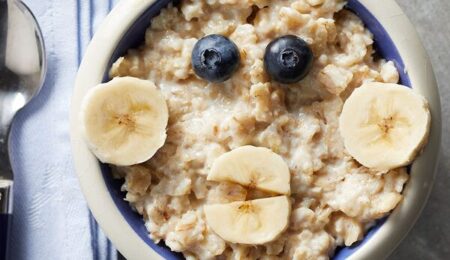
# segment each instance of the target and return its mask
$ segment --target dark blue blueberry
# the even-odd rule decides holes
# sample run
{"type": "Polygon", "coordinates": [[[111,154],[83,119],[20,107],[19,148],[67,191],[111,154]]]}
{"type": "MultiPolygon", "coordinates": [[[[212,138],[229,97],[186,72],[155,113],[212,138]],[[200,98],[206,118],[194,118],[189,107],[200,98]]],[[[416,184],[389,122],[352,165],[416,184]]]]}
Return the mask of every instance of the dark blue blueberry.
{"type": "Polygon", "coordinates": [[[234,72],[239,68],[240,56],[237,46],[230,40],[222,35],[213,34],[201,38],[195,45],[192,52],[192,56],[191,60],[192,66],[196,74],[200,77],[211,82],[222,82],[230,78],[234,72]]]}
{"type": "Polygon", "coordinates": [[[311,69],[313,61],[313,54],[309,46],[305,41],[298,37],[293,35],[287,35],[274,39],[266,48],[264,58],[264,65],[266,71],[274,81],[286,84],[295,83],[299,81],[305,77],[311,69]]]}

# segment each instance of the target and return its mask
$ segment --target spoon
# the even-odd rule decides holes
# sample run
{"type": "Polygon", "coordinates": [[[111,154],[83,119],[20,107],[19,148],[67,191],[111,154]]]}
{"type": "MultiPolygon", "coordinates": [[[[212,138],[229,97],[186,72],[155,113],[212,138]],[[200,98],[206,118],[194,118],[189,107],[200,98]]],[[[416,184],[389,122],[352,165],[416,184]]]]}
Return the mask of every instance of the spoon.
{"type": "Polygon", "coordinates": [[[12,122],[16,113],[28,103],[32,98],[38,94],[43,84],[46,72],[46,61],[45,50],[42,35],[36,19],[26,5],[20,1],[12,0],[0,0],[0,259],[7,259],[8,239],[9,228],[11,223],[13,210],[12,205],[13,174],[9,154],[9,137],[12,122]]]}

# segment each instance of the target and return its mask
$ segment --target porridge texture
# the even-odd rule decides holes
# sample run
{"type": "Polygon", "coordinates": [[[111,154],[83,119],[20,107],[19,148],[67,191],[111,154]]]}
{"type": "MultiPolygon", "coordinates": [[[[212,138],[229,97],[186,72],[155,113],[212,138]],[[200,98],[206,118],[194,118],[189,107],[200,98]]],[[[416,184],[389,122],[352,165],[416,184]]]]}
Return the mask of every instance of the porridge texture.
{"type": "Polygon", "coordinates": [[[164,241],[171,250],[183,253],[186,259],[329,259],[338,246],[348,246],[362,239],[375,220],[387,215],[402,199],[402,188],[409,178],[404,168],[387,171],[378,171],[361,166],[345,150],[338,128],[338,120],[345,99],[362,83],[371,81],[395,83],[400,79],[393,62],[374,58],[373,37],[357,16],[343,9],[346,1],[332,0],[192,0],[181,2],[180,6],[169,6],[153,19],[144,44],[116,61],[111,70],[111,77],[132,76],[153,81],[165,97],[170,112],[165,145],[149,161],[135,166],[113,167],[115,174],[126,179],[122,189],[126,192],[126,199],[144,219],[151,238],[156,242],[164,241]],[[215,159],[224,153],[245,145],[267,147],[281,156],[288,165],[291,177],[291,210],[288,228],[276,239],[266,244],[255,246],[228,243],[212,231],[206,222],[203,210],[204,205],[246,200],[263,197],[267,195],[233,183],[207,181],[206,177],[215,159]],[[264,70],[263,59],[265,48],[273,38],[289,34],[297,35],[310,44],[314,54],[314,64],[308,76],[297,84],[284,85],[271,81],[264,70]],[[197,40],[208,34],[221,34],[230,38],[239,47],[241,64],[237,72],[225,83],[210,83],[197,77],[190,64],[192,49],[197,40]]]}

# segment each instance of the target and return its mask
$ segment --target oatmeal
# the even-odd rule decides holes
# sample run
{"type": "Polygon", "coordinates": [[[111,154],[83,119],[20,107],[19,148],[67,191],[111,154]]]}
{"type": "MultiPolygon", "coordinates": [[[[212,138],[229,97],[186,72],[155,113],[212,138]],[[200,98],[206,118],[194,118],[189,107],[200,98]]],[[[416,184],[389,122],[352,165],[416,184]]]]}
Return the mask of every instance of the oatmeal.
{"type": "Polygon", "coordinates": [[[345,1],[335,0],[302,0],[276,1],[254,0],[185,0],[178,6],[169,6],[153,19],[144,44],[116,61],[111,70],[111,77],[132,76],[153,81],[165,97],[169,111],[166,142],[153,158],[139,165],[114,168],[114,172],[125,179],[126,199],[138,213],[142,215],[151,238],[156,242],[164,241],[172,251],[182,252],[187,259],[249,259],[270,258],[293,259],[329,259],[337,246],[349,246],[363,238],[365,233],[375,220],[387,215],[402,199],[402,188],[409,178],[404,168],[385,171],[366,168],[355,161],[346,150],[339,129],[339,118],[344,102],[354,89],[367,82],[397,83],[399,76],[393,62],[373,58],[373,37],[357,16],[344,9],[345,1]],[[205,220],[204,205],[242,201],[261,196],[253,194],[245,187],[235,183],[209,181],[205,180],[216,158],[234,149],[247,145],[268,148],[282,157],[289,169],[291,210],[288,227],[273,241],[257,246],[229,243],[212,231],[205,220]],[[310,72],[301,82],[288,85],[276,83],[265,72],[263,59],[266,46],[277,37],[290,34],[298,36],[309,44],[314,55],[314,61],[310,72]],[[239,49],[240,66],[230,79],[222,83],[210,83],[196,76],[191,65],[192,48],[200,38],[210,34],[221,34],[232,40],[239,49]]]}

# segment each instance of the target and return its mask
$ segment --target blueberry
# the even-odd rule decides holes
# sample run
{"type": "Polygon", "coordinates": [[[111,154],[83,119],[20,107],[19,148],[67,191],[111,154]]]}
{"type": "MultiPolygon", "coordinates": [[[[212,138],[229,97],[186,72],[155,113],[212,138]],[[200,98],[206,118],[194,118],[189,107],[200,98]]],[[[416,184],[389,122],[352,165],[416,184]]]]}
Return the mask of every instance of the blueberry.
{"type": "Polygon", "coordinates": [[[222,82],[230,78],[237,69],[239,67],[240,57],[239,51],[236,45],[230,40],[222,35],[213,34],[201,38],[195,45],[192,52],[192,56],[191,60],[192,66],[196,74],[200,77],[211,82],[222,82]]]}
{"type": "Polygon", "coordinates": [[[293,35],[286,35],[275,39],[269,43],[269,44],[266,48],[264,58],[264,65],[266,71],[274,81],[286,84],[294,83],[299,81],[305,77],[311,69],[313,61],[313,54],[309,46],[305,41],[298,37],[293,35]]]}

